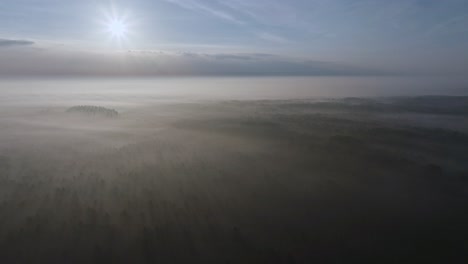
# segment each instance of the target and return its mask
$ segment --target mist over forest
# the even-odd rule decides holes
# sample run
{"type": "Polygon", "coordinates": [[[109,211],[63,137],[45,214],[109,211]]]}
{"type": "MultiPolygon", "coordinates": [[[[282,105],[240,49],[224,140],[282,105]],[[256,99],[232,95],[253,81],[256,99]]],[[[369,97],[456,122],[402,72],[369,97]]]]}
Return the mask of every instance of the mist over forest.
{"type": "MultiPolygon", "coordinates": [[[[204,91],[197,89],[181,91],[169,81],[148,83],[145,89],[138,83],[99,82],[92,87],[89,82],[78,83],[38,81],[4,83],[1,88],[0,123],[0,263],[355,263],[359,262],[390,263],[455,263],[466,258],[468,229],[468,97],[449,95],[388,94],[360,96],[332,95],[332,90],[308,90],[299,89],[297,79],[286,86],[284,80],[263,80],[268,84],[280,82],[283,90],[262,93],[270,87],[256,82],[258,90],[243,89],[242,85],[255,79],[219,80],[219,90],[228,83],[239,88],[223,98],[214,86],[204,91]],[[308,91],[310,96],[303,96],[300,91],[308,91]]],[[[202,86],[204,82],[187,79],[185,85],[202,86]]]]}

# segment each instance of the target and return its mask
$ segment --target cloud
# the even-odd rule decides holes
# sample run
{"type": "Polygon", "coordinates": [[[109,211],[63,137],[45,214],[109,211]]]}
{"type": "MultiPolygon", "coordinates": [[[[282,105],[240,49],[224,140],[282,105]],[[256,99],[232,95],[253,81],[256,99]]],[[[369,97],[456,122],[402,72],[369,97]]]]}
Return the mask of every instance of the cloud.
{"type": "Polygon", "coordinates": [[[123,52],[87,51],[72,50],[56,46],[52,48],[33,49],[10,52],[0,52],[0,75],[13,77],[32,76],[47,76],[106,77],[119,76],[123,77],[154,76],[296,76],[357,75],[376,74],[375,70],[360,69],[335,63],[298,59],[273,54],[257,53],[207,53],[185,52],[172,52],[157,50],[132,50],[123,52]]]}
{"type": "Polygon", "coordinates": [[[23,40],[7,39],[0,38],[0,47],[4,47],[19,46],[27,46],[35,44],[35,42],[27,40],[23,40]]]}
{"type": "Polygon", "coordinates": [[[183,8],[196,11],[203,12],[222,19],[231,22],[238,24],[244,24],[244,22],[238,19],[234,16],[228,12],[226,12],[226,11],[208,4],[200,2],[196,0],[164,0],[166,1],[177,5],[183,8]]]}
{"type": "Polygon", "coordinates": [[[270,33],[266,32],[265,32],[258,34],[258,37],[264,40],[265,40],[279,44],[290,44],[291,42],[291,41],[275,34],[270,33]]]}
{"type": "Polygon", "coordinates": [[[467,32],[468,32],[467,26],[468,24],[468,15],[463,15],[459,16],[453,17],[434,25],[434,26],[427,31],[425,35],[429,36],[434,35],[434,36],[453,33],[454,34],[461,34],[467,32]]]}
{"type": "Polygon", "coordinates": [[[213,0],[209,1],[205,0],[164,0],[167,2],[175,4],[183,8],[208,14],[221,19],[238,24],[249,25],[255,24],[263,26],[273,26],[297,24],[298,22],[298,15],[307,17],[309,13],[302,10],[297,4],[285,3],[281,0],[232,0],[228,1],[220,0],[213,0]]]}
{"type": "MultiPolygon", "coordinates": [[[[239,0],[223,1],[217,0],[217,2],[242,15],[258,23],[265,25],[276,26],[281,25],[294,24],[298,22],[297,16],[303,12],[300,7],[299,8],[296,1],[294,4],[280,0],[258,0],[254,1],[248,0],[239,0]]],[[[308,11],[310,16],[309,9],[308,11]]]]}

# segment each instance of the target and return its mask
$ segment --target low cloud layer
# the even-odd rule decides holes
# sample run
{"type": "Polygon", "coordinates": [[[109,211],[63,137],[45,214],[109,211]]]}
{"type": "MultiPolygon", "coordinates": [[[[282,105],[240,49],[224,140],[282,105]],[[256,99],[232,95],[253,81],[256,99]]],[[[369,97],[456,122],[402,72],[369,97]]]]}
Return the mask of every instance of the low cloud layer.
{"type": "Polygon", "coordinates": [[[26,46],[33,45],[34,43],[33,41],[27,40],[26,40],[6,39],[0,38],[0,47],[4,47],[19,46],[26,46]]]}
{"type": "Polygon", "coordinates": [[[8,51],[0,52],[0,76],[120,76],[130,77],[135,76],[284,76],[369,75],[382,74],[379,72],[335,63],[294,58],[264,53],[205,53],[183,52],[171,52],[156,50],[101,51],[81,50],[68,49],[62,46],[40,47],[30,48],[26,47],[8,51]]]}

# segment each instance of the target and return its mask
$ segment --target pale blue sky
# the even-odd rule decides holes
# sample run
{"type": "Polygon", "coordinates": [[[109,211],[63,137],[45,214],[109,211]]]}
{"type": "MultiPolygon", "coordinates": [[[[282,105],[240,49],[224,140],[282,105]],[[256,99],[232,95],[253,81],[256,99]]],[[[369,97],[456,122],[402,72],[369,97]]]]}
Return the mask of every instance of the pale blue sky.
{"type": "Polygon", "coordinates": [[[468,67],[468,0],[462,0],[222,0],[134,0],[98,1],[84,0],[76,1],[54,0],[2,0],[0,4],[0,75],[54,74],[61,75],[99,75],[103,74],[146,75],[172,74],[309,75],[423,74],[466,74],[468,67]],[[129,32],[124,41],[115,41],[105,30],[106,16],[113,13],[126,18],[129,32]]]}

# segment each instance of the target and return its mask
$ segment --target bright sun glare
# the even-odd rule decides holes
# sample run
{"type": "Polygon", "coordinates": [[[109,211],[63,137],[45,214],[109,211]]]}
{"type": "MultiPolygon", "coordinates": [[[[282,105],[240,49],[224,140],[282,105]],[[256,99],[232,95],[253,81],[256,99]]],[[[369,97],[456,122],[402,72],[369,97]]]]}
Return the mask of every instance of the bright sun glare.
{"type": "Polygon", "coordinates": [[[108,31],[114,38],[121,39],[126,37],[128,31],[128,27],[126,23],[122,20],[113,18],[114,19],[109,20],[107,24],[107,29],[108,31]]]}
{"type": "Polygon", "coordinates": [[[101,25],[101,33],[108,35],[109,39],[115,47],[116,44],[119,48],[122,48],[129,45],[129,38],[133,37],[135,26],[135,22],[134,17],[132,17],[128,10],[116,8],[115,6],[110,6],[112,7],[102,8],[102,16],[98,23],[101,25]]]}

